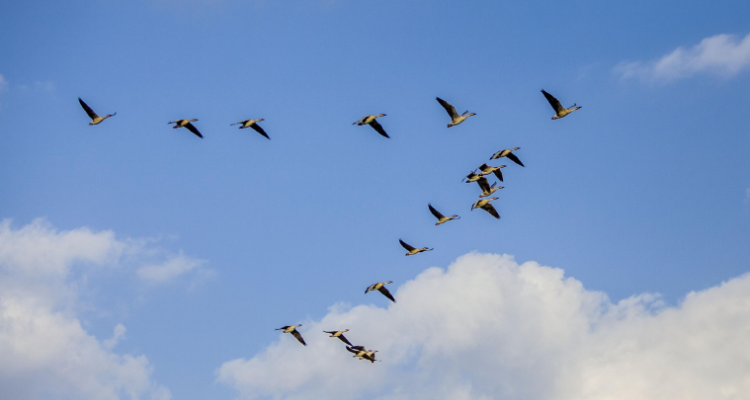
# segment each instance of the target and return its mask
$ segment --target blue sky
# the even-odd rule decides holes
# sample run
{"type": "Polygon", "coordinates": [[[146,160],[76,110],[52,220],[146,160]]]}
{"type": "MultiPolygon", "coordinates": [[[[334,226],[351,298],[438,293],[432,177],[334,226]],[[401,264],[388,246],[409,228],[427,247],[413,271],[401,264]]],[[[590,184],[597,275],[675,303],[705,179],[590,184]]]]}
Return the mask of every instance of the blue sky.
{"type": "MultiPolygon", "coordinates": [[[[0,219],[8,221],[3,275],[8,282],[38,287],[16,272],[71,252],[55,275],[65,294],[50,300],[47,311],[61,310],[108,354],[146,356],[151,369],[146,386],[166,388],[174,399],[253,397],[306,398],[291,388],[262,389],[218,376],[224,362],[267,354],[280,338],[274,327],[327,319],[333,308],[369,304],[388,307],[381,295],[361,293],[372,282],[394,280],[393,292],[431,267],[445,268],[468,253],[513,255],[492,265],[514,271],[528,261],[562,270],[592,293],[605,293],[611,307],[645,293],[660,293],[661,307],[679,307],[687,293],[717,286],[748,271],[750,256],[750,137],[746,122],[750,73],[749,4],[692,2],[683,6],[641,1],[613,4],[589,1],[519,3],[423,1],[322,1],[143,0],[135,1],[5,2],[0,7],[0,219]],[[526,168],[508,162],[496,205],[503,219],[496,221],[481,210],[469,211],[480,190],[460,179],[498,150],[515,147],[526,168]],[[84,228],[84,242],[111,234],[100,247],[102,259],[63,241],[48,257],[25,262],[8,243],[37,235],[47,242],[84,228]],[[435,96],[478,114],[459,126],[447,129],[448,118],[435,96]],[[567,106],[578,103],[583,109],[559,121],[538,90],[547,89],[567,106]],[[351,126],[361,116],[380,113],[389,141],[367,127],[351,126]],[[180,118],[197,118],[204,140],[165,123],[180,118]],[[119,113],[93,128],[76,99],[80,97],[100,114],[119,113]],[[228,124],[257,117],[272,140],[228,124]],[[426,204],[463,219],[436,227],[426,204]],[[434,251],[405,258],[397,239],[434,251]],[[119,323],[128,330],[112,349],[102,345],[119,323]]],[[[74,385],[60,392],[86,399],[89,393],[74,385]]],[[[157,398],[165,392],[144,390],[136,396],[157,398]]],[[[353,389],[345,396],[369,398],[353,389]]]]}

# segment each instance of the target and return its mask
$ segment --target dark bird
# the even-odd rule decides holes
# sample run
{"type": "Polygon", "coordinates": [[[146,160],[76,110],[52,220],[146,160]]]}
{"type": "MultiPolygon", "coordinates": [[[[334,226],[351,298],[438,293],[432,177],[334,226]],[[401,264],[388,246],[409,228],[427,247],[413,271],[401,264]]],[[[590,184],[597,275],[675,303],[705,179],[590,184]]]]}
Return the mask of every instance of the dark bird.
{"type": "Polygon", "coordinates": [[[449,128],[457,125],[465,121],[468,117],[476,115],[475,113],[467,111],[460,115],[457,112],[454,106],[438,97],[435,98],[447,112],[451,118],[451,122],[446,126],[449,128]]]}
{"type": "Polygon", "coordinates": [[[399,239],[399,243],[409,252],[405,255],[408,256],[417,254],[421,252],[430,251],[434,250],[435,249],[424,247],[419,249],[412,246],[399,239]]]}
{"type": "Polygon", "coordinates": [[[98,125],[106,119],[116,115],[118,113],[109,114],[103,117],[101,117],[97,114],[79,97],[78,100],[80,104],[87,114],[92,121],[88,125],[98,125]]]}
{"type": "Polygon", "coordinates": [[[184,127],[186,128],[197,136],[201,138],[203,138],[203,137],[199,131],[190,123],[198,121],[197,119],[185,120],[187,119],[179,119],[181,120],[177,120],[173,121],[167,123],[170,124],[175,124],[174,129],[184,127]]]}
{"type": "Polygon", "coordinates": [[[516,148],[510,149],[506,149],[499,151],[492,155],[490,159],[496,159],[504,157],[506,157],[517,164],[523,167],[524,167],[524,165],[517,156],[515,156],[512,152],[521,148],[517,147],[516,148]]]}
{"type": "Polygon", "coordinates": [[[277,330],[282,330],[284,334],[285,333],[289,333],[293,335],[300,343],[306,346],[306,344],[300,333],[296,330],[297,327],[301,327],[303,325],[301,324],[298,325],[294,326],[284,326],[280,328],[276,329],[277,330]]]}
{"type": "Polygon", "coordinates": [[[439,225],[454,219],[460,219],[459,215],[454,215],[447,217],[442,214],[438,211],[430,204],[428,204],[429,209],[430,211],[438,220],[435,225],[439,225]]]}
{"type": "Polygon", "coordinates": [[[241,124],[240,129],[252,128],[257,132],[266,138],[270,140],[270,138],[264,130],[257,123],[265,120],[261,118],[256,120],[250,119],[231,124],[230,126],[241,124]]]}
{"type": "Polygon", "coordinates": [[[322,331],[331,335],[328,337],[336,337],[340,339],[343,342],[349,345],[349,346],[353,346],[352,345],[343,334],[344,333],[349,331],[349,329],[346,329],[342,331],[322,331]]]}
{"type": "Polygon", "coordinates": [[[554,120],[559,119],[564,117],[576,110],[581,109],[581,107],[575,104],[569,108],[564,108],[561,104],[556,98],[545,91],[540,90],[557,114],[550,119],[554,120]]]}
{"type": "Polygon", "coordinates": [[[352,124],[355,125],[361,126],[366,125],[370,125],[373,129],[386,138],[390,138],[389,137],[381,125],[377,122],[377,118],[386,116],[386,114],[380,114],[376,116],[372,115],[366,116],[357,121],[352,124]]]}
{"type": "Polygon", "coordinates": [[[369,293],[368,292],[377,290],[386,297],[395,303],[396,301],[389,291],[388,290],[384,285],[392,283],[392,281],[389,281],[385,282],[379,282],[371,285],[366,289],[365,294],[369,293]]]}
{"type": "Polygon", "coordinates": [[[501,219],[497,211],[490,202],[499,198],[495,197],[492,198],[479,200],[472,205],[471,210],[476,208],[480,208],[486,211],[490,214],[497,219],[501,219]]]}

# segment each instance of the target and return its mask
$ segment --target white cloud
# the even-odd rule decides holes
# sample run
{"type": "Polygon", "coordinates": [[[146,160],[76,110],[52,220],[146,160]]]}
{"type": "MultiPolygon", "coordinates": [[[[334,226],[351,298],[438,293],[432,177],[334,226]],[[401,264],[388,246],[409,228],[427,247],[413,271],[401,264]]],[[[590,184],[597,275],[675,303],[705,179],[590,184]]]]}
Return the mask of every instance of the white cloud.
{"type": "MultiPolygon", "coordinates": [[[[0,399],[51,399],[66,398],[89,399],[138,399],[169,400],[171,396],[169,390],[153,382],[150,377],[152,368],[144,355],[116,354],[113,350],[125,337],[127,329],[121,324],[115,325],[112,338],[101,341],[85,331],[79,318],[77,297],[79,284],[85,281],[85,273],[78,271],[94,271],[98,268],[117,268],[125,264],[163,256],[164,250],[146,245],[144,241],[118,240],[112,231],[95,232],[87,228],[58,231],[42,219],[15,230],[9,220],[0,222],[0,399]]],[[[181,254],[174,258],[190,260],[181,254]]]]}
{"type": "Polygon", "coordinates": [[[734,35],[721,34],[703,39],[699,44],[689,48],[679,47],[670,53],[654,61],[622,63],[615,68],[616,72],[624,78],[638,77],[646,80],[661,81],[671,81],[692,76],[699,73],[704,73],[727,77],[732,77],[745,70],[750,69],[750,33],[741,39],[734,35]]]}
{"type": "Polygon", "coordinates": [[[389,305],[387,309],[365,304],[350,309],[337,304],[319,321],[307,321],[301,330],[309,346],[303,348],[289,335],[280,334],[280,340],[252,358],[230,360],[217,369],[217,381],[233,387],[242,398],[308,399],[325,398],[409,399],[606,400],[664,400],[746,399],[750,389],[750,341],[750,274],[743,275],[719,286],[688,295],[678,307],[665,307],[654,294],[641,294],[614,304],[602,293],[586,290],[578,280],[564,277],[563,271],[529,262],[519,265],[509,256],[472,253],[459,258],[448,269],[430,268],[395,291],[397,303],[391,304],[380,295],[367,300],[389,305]],[[338,340],[329,338],[320,331],[351,328],[347,336],[353,343],[379,350],[380,363],[373,364],[353,359],[338,340]]]}
{"type": "Polygon", "coordinates": [[[138,277],[145,281],[154,284],[164,283],[186,273],[195,270],[199,272],[202,270],[199,268],[205,261],[185,256],[181,253],[173,256],[166,261],[160,264],[151,264],[140,267],[137,271],[138,277]]]}

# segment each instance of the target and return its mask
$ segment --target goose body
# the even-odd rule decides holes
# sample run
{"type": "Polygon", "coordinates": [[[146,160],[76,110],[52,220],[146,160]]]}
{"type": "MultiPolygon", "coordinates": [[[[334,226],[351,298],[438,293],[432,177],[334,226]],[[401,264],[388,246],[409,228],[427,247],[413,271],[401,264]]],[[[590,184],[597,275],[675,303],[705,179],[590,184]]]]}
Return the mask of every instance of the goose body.
{"type": "Polygon", "coordinates": [[[435,223],[436,226],[455,219],[459,219],[461,218],[457,215],[447,216],[447,217],[442,214],[438,211],[430,204],[428,204],[428,207],[430,211],[438,220],[439,221],[435,223]]]}
{"type": "Polygon", "coordinates": [[[462,180],[466,182],[467,183],[469,183],[478,181],[482,176],[482,174],[478,174],[473,171],[472,171],[462,180]]]}
{"type": "Polygon", "coordinates": [[[504,188],[501,186],[497,186],[496,188],[497,183],[494,183],[490,186],[486,178],[482,177],[481,179],[477,181],[478,184],[483,193],[478,197],[483,198],[481,197],[486,197],[492,194],[496,191],[504,188]]]}
{"type": "Polygon", "coordinates": [[[490,214],[497,219],[501,219],[497,211],[490,202],[499,199],[495,197],[492,198],[479,200],[472,205],[471,210],[476,208],[480,208],[486,211],[490,214]]]}
{"type": "Polygon", "coordinates": [[[364,354],[358,358],[361,360],[367,360],[371,362],[372,363],[376,362],[375,355],[378,351],[376,350],[365,350],[364,354]]]}
{"type": "Polygon", "coordinates": [[[506,157],[517,164],[523,167],[524,167],[524,165],[520,160],[514,153],[512,152],[521,149],[518,147],[511,149],[506,149],[499,151],[492,155],[490,159],[496,159],[504,157],[506,157]]]}
{"type": "Polygon", "coordinates": [[[183,119],[172,121],[167,124],[174,124],[173,129],[184,127],[197,136],[203,139],[203,136],[191,122],[195,122],[199,120],[195,119],[189,119],[191,120],[183,119]]]}
{"type": "Polygon", "coordinates": [[[488,175],[492,173],[497,177],[500,182],[503,182],[503,176],[501,170],[501,169],[506,167],[506,165],[502,165],[497,167],[490,166],[485,163],[481,165],[478,169],[479,170],[481,175],[483,176],[488,175]]]}
{"type": "Polygon", "coordinates": [[[360,358],[365,355],[367,351],[364,346],[348,346],[347,345],[346,350],[354,354],[353,358],[360,358]]]}
{"type": "Polygon", "coordinates": [[[91,126],[99,124],[108,118],[116,115],[118,113],[109,114],[103,117],[102,117],[97,114],[79,97],[78,100],[80,104],[87,114],[92,121],[88,124],[91,126]]]}
{"type": "Polygon", "coordinates": [[[385,286],[386,285],[392,283],[392,281],[389,281],[385,282],[379,282],[371,285],[366,289],[365,294],[369,293],[368,292],[377,290],[378,291],[393,302],[395,303],[396,301],[395,299],[388,290],[385,286]]]}
{"type": "Polygon", "coordinates": [[[291,326],[284,326],[280,328],[276,329],[277,330],[282,330],[284,334],[285,333],[289,333],[296,338],[299,342],[305,346],[306,346],[306,344],[300,333],[295,329],[300,326],[301,328],[302,324],[297,324],[299,325],[291,326]]]}
{"type": "Polygon", "coordinates": [[[270,140],[270,138],[267,134],[257,123],[265,120],[262,118],[256,120],[250,119],[231,124],[230,126],[241,125],[238,129],[244,129],[251,128],[266,138],[270,140]]]}
{"type": "Polygon", "coordinates": [[[421,252],[430,251],[431,251],[435,249],[425,247],[421,248],[416,248],[404,242],[400,239],[399,238],[399,243],[408,251],[405,256],[409,256],[417,254],[421,252]]]}
{"type": "Polygon", "coordinates": [[[467,111],[462,114],[458,114],[454,106],[438,97],[435,98],[440,104],[444,108],[451,118],[451,122],[446,126],[449,128],[456,125],[460,124],[468,118],[477,114],[467,111]]]}
{"type": "Polygon", "coordinates": [[[322,331],[331,335],[328,337],[333,337],[338,338],[343,342],[349,345],[349,346],[353,346],[343,334],[344,333],[349,331],[349,329],[346,329],[342,331],[322,331]]]}
{"type": "Polygon", "coordinates": [[[555,97],[543,90],[540,90],[557,114],[550,119],[554,120],[559,119],[564,117],[576,110],[583,108],[575,104],[569,108],[563,107],[560,102],[555,97]]]}
{"type": "Polygon", "coordinates": [[[386,116],[386,114],[380,114],[378,115],[368,115],[353,123],[353,125],[363,126],[364,125],[370,125],[373,129],[386,138],[389,138],[388,134],[385,131],[381,125],[377,122],[377,118],[386,116]]]}

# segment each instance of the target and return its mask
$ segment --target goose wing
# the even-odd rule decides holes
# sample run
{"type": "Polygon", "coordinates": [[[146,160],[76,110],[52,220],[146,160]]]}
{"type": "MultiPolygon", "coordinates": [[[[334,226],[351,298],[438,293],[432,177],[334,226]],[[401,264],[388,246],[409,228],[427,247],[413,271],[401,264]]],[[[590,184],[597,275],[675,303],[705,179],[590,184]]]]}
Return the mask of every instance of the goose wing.
{"type": "Polygon", "coordinates": [[[290,333],[300,342],[300,343],[306,346],[306,344],[302,336],[298,331],[295,330],[290,333]]]}
{"type": "Polygon", "coordinates": [[[385,286],[384,286],[377,290],[380,292],[386,297],[395,303],[396,302],[394,298],[385,286]]]}
{"type": "Polygon", "coordinates": [[[564,110],[564,108],[561,104],[555,97],[543,90],[541,90],[541,91],[547,100],[554,110],[558,113],[564,110]]]}
{"type": "Polygon", "coordinates": [[[255,123],[251,125],[251,128],[266,138],[270,140],[270,138],[263,129],[264,128],[260,127],[257,123],[255,123]]]}
{"type": "Polygon", "coordinates": [[[456,110],[454,106],[453,106],[449,103],[443,100],[438,97],[436,97],[436,99],[444,108],[451,117],[453,119],[454,119],[460,116],[459,115],[456,110]]]}
{"type": "Polygon", "coordinates": [[[343,334],[338,336],[338,338],[343,342],[349,345],[349,346],[353,346],[352,345],[344,335],[343,334]]]}
{"type": "Polygon", "coordinates": [[[366,289],[365,294],[366,294],[370,291],[375,290],[375,286],[378,284],[373,284],[371,285],[366,289]]]}
{"type": "Polygon", "coordinates": [[[432,208],[431,204],[428,204],[429,209],[432,214],[439,220],[443,218],[445,217],[433,207],[432,208]]]}
{"type": "Polygon", "coordinates": [[[347,351],[348,351],[356,355],[357,354],[361,351],[365,350],[364,349],[364,346],[348,346],[346,347],[347,351]]]}
{"type": "Polygon", "coordinates": [[[412,246],[406,243],[400,239],[399,238],[399,242],[407,251],[411,251],[416,249],[412,246]]]}
{"type": "Polygon", "coordinates": [[[374,120],[368,124],[381,135],[385,137],[385,138],[389,138],[389,137],[380,124],[375,120],[374,120]]]}
{"type": "Polygon", "coordinates": [[[477,181],[477,182],[480,188],[483,192],[489,192],[490,190],[490,186],[487,179],[483,177],[477,181]]]}
{"type": "Polygon", "coordinates": [[[498,169],[494,171],[493,172],[496,177],[497,177],[500,182],[503,182],[503,176],[501,170],[502,169],[498,169]]]}
{"type": "Polygon", "coordinates": [[[85,111],[89,117],[89,118],[93,120],[99,117],[81,98],[78,98],[80,104],[85,111]]]}
{"type": "Polygon", "coordinates": [[[497,211],[491,203],[486,203],[482,208],[490,214],[497,219],[500,219],[500,217],[497,211]]]}
{"type": "Polygon", "coordinates": [[[229,125],[232,126],[240,124],[244,125],[247,121],[248,121],[250,120],[246,120],[238,122],[231,124],[229,125]]]}
{"type": "Polygon", "coordinates": [[[274,330],[285,330],[291,326],[283,326],[283,327],[276,329],[274,330]]]}
{"type": "Polygon", "coordinates": [[[512,153],[508,153],[506,156],[506,157],[514,162],[519,165],[523,167],[524,167],[524,165],[517,156],[512,153]]]}
{"type": "Polygon", "coordinates": [[[198,131],[196,127],[189,122],[184,127],[188,129],[188,130],[196,135],[201,138],[203,138],[202,134],[198,131]]]}

